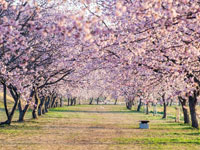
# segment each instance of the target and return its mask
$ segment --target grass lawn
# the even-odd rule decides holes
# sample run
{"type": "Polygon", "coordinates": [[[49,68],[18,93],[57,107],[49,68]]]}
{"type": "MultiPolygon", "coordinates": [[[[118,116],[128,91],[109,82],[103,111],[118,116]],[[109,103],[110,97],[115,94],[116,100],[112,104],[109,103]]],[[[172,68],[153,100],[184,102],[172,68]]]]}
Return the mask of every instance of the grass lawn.
{"type": "MultiPolygon", "coordinates": [[[[126,109],[124,105],[80,105],[76,106],[66,107],[52,109],[45,115],[36,120],[31,120],[31,112],[29,112],[24,123],[13,122],[11,126],[0,127],[0,149],[4,150],[9,149],[20,149],[29,150],[33,149],[38,150],[38,149],[53,150],[57,149],[70,150],[145,150],[163,150],[161,149],[170,150],[200,150],[200,131],[192,128],[188,125],[184,125],[181,119],[181,123],[175,123],[174,120],[175,108],[173,107],[168,108],[169,116],[165,121],[161,119],[162,114],[159,112],[163,109],[158,106],[158,113],[155,117],[152,114],[146,115],[142,112],[135,112],[134,110],[130,111],[126,109]],[[139,125],[139,120],[144,120],[146,119],[150,120],[150,129],[147,130],[143,129],[138,129],[139,125]]],[[[3,120],[3,110],[0,108],[0,120],[3,120]]],[[[17,112],[14,119],[17,120],[17,112]]]]}

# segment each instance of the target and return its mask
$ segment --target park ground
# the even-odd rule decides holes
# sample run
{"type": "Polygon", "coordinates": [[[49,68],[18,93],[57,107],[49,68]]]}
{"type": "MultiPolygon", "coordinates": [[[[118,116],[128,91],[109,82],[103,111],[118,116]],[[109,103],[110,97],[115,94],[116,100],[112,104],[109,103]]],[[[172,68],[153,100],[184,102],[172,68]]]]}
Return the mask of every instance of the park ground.
{"type": "MultiPolygon", "coordinates": [[[[0,150],[14,149],[35,150],[111,150],[184,150],[200,150],[200,131],[196,129],[192,129],[190,125],[184,125],[181,119],[181,123],[175,123],[175,107],[168,107],[168,118],[164,120],[162,118],[161,107],[158,107],[158,114],[154,117],[152,113],[146,115],[142,112],[136,112],[134,107],[132,111],[126,109],[124,105],[78,105],[74,106],[51,109],[48,113],[36,120],[31,119],[31,112],[28,112],[25,122],[21,123],[16,122],[18,113],[16,112],[14,120],[11,126],[0,127],[0,150]],[[139,129],[139,120],[146,120],[146,119],[150,120],[150,129],[139,129]]],[[[0,106],[0,122],[5,118],[2,106],[0,106]]]]}

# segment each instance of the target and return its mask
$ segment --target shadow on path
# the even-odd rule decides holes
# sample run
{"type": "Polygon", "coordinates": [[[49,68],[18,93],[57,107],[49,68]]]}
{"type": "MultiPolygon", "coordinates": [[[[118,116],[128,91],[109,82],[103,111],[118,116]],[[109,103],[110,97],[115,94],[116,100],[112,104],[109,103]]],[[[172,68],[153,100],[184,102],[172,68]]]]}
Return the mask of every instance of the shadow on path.
{"type": "Polygon", "coordinates": [[[139,112],[133,110],[131,111],[103,111],[101,110],[97,111],[99,110],[93,111],[87,111],[73,110],[59,110],[53,109],[49,111],[58,112],[67,112],[82,113],[104,113],[102,114],[116,113],[125,114],[134,113],[138,112],[137,113],[141,113],[143,112],[139,112]]]}

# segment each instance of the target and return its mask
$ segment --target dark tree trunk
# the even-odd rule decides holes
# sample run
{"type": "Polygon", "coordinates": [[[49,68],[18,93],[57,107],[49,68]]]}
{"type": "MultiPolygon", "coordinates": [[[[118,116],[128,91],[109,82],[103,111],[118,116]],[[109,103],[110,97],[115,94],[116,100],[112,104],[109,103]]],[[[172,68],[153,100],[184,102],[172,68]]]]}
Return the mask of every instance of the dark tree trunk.
{"type": "Polygon", "coordinates": [[[149,114],[149,102],[147,102],[146,107],[146,114],[149,114]]]}
{"type": "Polygon", "coordinates": [[[42,110],[42,114],[45,114],[46,112],[46,103],[48,99],[47,100],[47,96],[45,96],[44,99],[42,110]]]}
{"type": "Polygon", "coordinates": [[[192,123],[192,127],[197,128],[199,128],[197,117],[196,111],[197,97],[197,93],[198,92],[194,91],[193,96],[189,96],[189,104],[191,119],[192,123]]]}
{"type": "Polygon", "coordinates": [[[29,108],[30,104],[29,103],[25,105],[24,109],[22,109],[21,101],[20,99],[18,104],[19,116],[19,120],[17,121],[21,122],[25,121],[24,120],[25,115],[29,108]]]}
{"type": "Polygon", "coordinates": [[[60,107],[63,107],[63,100],[61,96],[60,101],[60,107]]]}
{"type": "Polygon", "coordinates": [[[11,121],[9,116],[10,116],[7,105],[7,88],[5,82],[3,85],[3,96],[4,104],[4,108],[6,113],[7,119],[5,122],[1,122],[0,125],[6,124],[10,125],[11,121]]]}
{"type": "Polygon", "coordinates": [[[56,99],[57,97],[56,96],[52,96],[52,99],[51,108],[54,108],[55,106],[56,99]]]}
{"type": "Polygon", "coordinates": [[[40,99],[40,103],[38,107],[38,114],[40,117],[43,113],[42,112],[44,109],[45,97],[43,97],[40,99]]]}
{"type": "Polygon", "coordinates": [[[130,102],[126,102],[126,105],[127,109],[131,110],[132,109],[133,101],[128,101],[130,102]]]}
{"type": "Polygon", "coordinates": [[[5,124],[10,125],[13,117],[14,115],[14,113],[16,109],[19,99],[19,95],[16,90],[15,88],[11,87],[9,89],[10,93],[12,96],[14,100],[14,104],[11,110],[11,112],[8,111],[7,104],[7,95],[6,97],[7,93],[7,89],[6,84],[3,84],[4,96],[3,95],[4,99],[4,103],[5,111],[7,116],[7,120],[5,122],[1,122],[0,125],[1,125],[5,124]]]}
{"type": "Polygon", "coordinates": [[[70,104],[70,98],[68,98],[68,107],[70,104]]]}
{"type": "Polygon", "coordinates": [[[73,98],[71,98],[70,100],[70,104],[72,107],[73,103],[73,98]]]}
{"type": "Polygon", "coordinates": [[[93,99],[94,98],[90,98],[89,106],[90,105],[92,105],[93,99]]]}
{"type": "Polygon", "coordinates": [[[46,97],[45,106],[45,113],[49,111],[48,110],[50,102],[50,96],[48,96],[46,97]]]}
{"type": "MultiPolygon", "coordinates": [[[[24,108],[22,108],[21,100],[19,99],[18,107],[19,113],[19,120],[17,121],[21,122],[25,121],[24,120],[25,115],[28,110],[30,106],[30,102],[28,101],[24,108]]],[[[32,90],[30,94],[30,98],[32,102],[33,101],[34,95],[34,90],[32,90]]]]}
{"type": "Polygon", "coordinates": [[[49,97],[48,95],[48,109],[52,107],[51,106],[53,99],[53,95],[52,93],[49,97]]]}
{"type": "Polygon", "coordinates": [[[76,99],[75,97],[73,101],[75,101],[73,103],[75,107],[76,104],[76,99]]]}
{"type": "Polygon", "coordinates": [[[166,119],[167,115],[167,103],[165,99],[165,94],[162,95],[163,105],[163,110],[164,108],[163,113],[163,117],[161,118],[166,119]]]}
{"type": "Polygon", "coordinates": [[[35,92],[35,96],[34,94],[35,102],[33,109],[32,114],[33,119],[37,119],[38,117],[38,108],[40,104],[40,100],[36,89],[35,92]]]}
{"type": "Polygon", "coordinates": [[[181,103],[184,117],[184,123],[187,124],[190,122],[189,117],[189,113],[187,108],[186,107],[186,101],[187,103],[186,99],[185,99],[180,96],[178,98],[180,103],[181,103]]]}
{"type": "Polygon", "coordinates": [[[161,118],[166,119],[167,115],[166,110],[167,112],[167,105],[164,101],[163,107],[164,105],[163,116],[163,117],[161,118]]]}
{"type": "Polygon", "coordinates": [[[7,117],[8,119],[9,114],[7,104],[7,89],[6,84],[3,84],[3,88],[4,96],[3,94],[4,102],[4,106],[7,117]]]}
{"type": "Polygon", "coordinates": [[[115,101],[114,105],[118,105],[117,104],[118,99],[115,99],[115,101]]]}
{"type": "Polygon", "coordinates": [[[142,103],[142,100],[140,98],[139,103],[137,109],[138,113],[140,111],[142,103]]]}
{"type": "Polygon", "coordinates": [[[97,105],[99,104],[99,98],[96,99],[97,105]]]}

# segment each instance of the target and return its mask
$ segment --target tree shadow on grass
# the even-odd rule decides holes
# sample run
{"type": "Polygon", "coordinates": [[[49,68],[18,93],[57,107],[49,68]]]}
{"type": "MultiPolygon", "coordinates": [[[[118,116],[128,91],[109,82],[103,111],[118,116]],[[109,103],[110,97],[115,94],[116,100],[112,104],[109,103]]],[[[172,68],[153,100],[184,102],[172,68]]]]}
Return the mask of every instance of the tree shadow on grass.
{"type": "MultiPolygon", "coordinates": [[[[163,112],[156,111],[158,112],[155,114],[163,114],[163,112]]],[[[150,111],[150,113],[155,113],[152,111],[150,111]]]]}
{"type": "Polygon", "coordinates": [[[64,110],[52,109],[49,111],[56,112],[67,112],[82,113],[100,113],[107,114],[111,113],[112,115],[112,113],[116,114],[120,113],[118,114],[128,114],[137,112],[137,113],[141,113],[143,112],[139,112],[133,110],[131,111],[100,111],[102,110],[98,111],[99,110],[95,111],[88,111],[74,110],[64,110]]]}
{"type": "Polygon", "coordinates": [[[200,130],[199,132],[193,133],[185,133],[185,135],[199,135],[200,137],[200,130]]]}
{"type": "Polygon", "coordinates": [[[144,112],[142,111],[131,110],[132,113],[139,113],[144,114],[144,112]]]}
{"type": "Polygon", "coordinates": [[[5,109],[4,108],[0,108],[0,111],[5,111],[5,109]]]}
{"type": "Polygon", "coordinates": [[[18,125],[20,124],[15,125],[11,124],[11,125],[0,126],[0,130],[2,128],[5,130],[37,130],[42,128],[40,126],[30,125],[18,125]]]}

